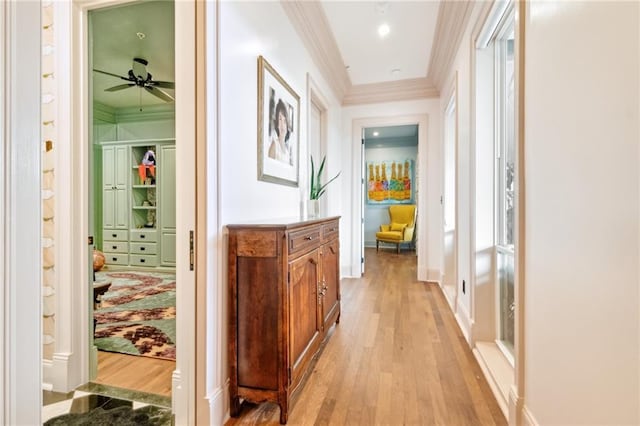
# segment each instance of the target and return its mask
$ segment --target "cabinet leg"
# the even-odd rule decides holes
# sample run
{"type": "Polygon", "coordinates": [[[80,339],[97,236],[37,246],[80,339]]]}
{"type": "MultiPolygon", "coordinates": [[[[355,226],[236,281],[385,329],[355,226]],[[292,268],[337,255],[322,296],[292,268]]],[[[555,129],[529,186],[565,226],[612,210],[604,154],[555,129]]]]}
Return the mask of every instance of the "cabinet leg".
{"type": "Polygon", "coordinates": [[[233,417],[238,417],[240,413],[240,398],[238,397],[231,397],[230,402],[230,416],[233,417]]]}
{"type": "Polygon", "coordinates": [[[288,405],[286,401],[282,401],[284,402],[279,403],[280,409],[280,424],[286,424],[288,420],[288,405]]]}

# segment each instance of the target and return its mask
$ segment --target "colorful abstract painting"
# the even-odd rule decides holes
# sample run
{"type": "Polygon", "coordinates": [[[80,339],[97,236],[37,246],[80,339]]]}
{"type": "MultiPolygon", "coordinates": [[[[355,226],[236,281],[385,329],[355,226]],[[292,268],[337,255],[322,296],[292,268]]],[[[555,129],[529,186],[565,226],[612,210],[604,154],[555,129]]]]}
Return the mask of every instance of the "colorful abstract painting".
{"type": "Polygon", "coordinates": [[[397,161],[381,161],[367,162],[366,170],[367,176],[367,204],[410,204],[414,203],[414,194],[413,181],[414,177],[413,168],[413,161],[408,159],[397,161]]]}

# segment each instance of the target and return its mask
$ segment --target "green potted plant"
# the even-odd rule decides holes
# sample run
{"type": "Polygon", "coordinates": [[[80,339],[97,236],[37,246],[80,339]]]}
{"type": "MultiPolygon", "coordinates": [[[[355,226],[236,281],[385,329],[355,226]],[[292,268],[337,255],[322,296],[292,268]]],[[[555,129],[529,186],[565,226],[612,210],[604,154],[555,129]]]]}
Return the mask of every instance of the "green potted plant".
{"type": "Polygon", "coordinates": [[[322,172],[323,172],[326,160],[326,156],[324,156],[316,174],[313,156],[310,157],[311,163],[311,169],[310,192],[308,207],[308,216],[315,217],[319,215],[319,198],[326,192],[326,187],[340,175],[340,172],[324,184],[321,183],[322,172]]]}

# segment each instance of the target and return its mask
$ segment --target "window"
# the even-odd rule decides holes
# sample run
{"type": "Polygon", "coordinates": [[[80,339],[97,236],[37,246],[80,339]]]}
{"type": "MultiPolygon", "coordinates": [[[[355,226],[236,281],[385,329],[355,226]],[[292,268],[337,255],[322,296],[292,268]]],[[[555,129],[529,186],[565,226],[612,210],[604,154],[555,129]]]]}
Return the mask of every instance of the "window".
{"type": "Polygon", "coordinates": [[[514,55],[514,41],[513,18],[511,14],[503,31],[498,37],[495,43],[496,55],[496,84],[497,118],[496,122],[497,184],[496,192],[497,196],[498,209],[497,244],[513,251],[514,243],[514,213],[515,203],[514,196],[515,148],[514,55]]]}
{"type": "Polygon", "coordinates": [[[498,26],[493,44],[495,56],[494,70],[495,86],[495,144],[496,160],[495,164],[496,224],[496,239],[499,323],[498,328],[498,340],[503,348],[511,355],[513,354],[515,328],[514,275],[515,186],[515,73],[514,50],[514,12],[507,10],[498,26]]]}
{"type": "Polygon", "coordinates": [[[492,285],[495,303],[486,306],[485,315],[494,315],[496,322],[494,337],[497,345],[501,348],[506,358],[513,362],[513,351],[515,339],[515,278],[516,174],[516,125],[515,34],[514,3],[510,1],[495,1],[476,40],[476,139],[475,143],[476,203],[476,252],[493,248],[491,266],[481,279],[492,285]],[[493,202],[486,201],[490,197],[493,202]]]}

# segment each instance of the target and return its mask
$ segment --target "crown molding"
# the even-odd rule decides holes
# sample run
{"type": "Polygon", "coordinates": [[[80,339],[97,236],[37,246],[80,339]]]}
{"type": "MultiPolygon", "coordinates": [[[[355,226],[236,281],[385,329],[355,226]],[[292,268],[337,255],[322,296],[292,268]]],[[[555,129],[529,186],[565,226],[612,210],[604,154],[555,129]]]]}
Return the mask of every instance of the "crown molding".
{"type": "Polygon", "coordinates": [[[432,51],[431,54],[427,77],[430,78],[438,89],[442,89],[447,73],[457,52],[473,8],[472,1],[464,0],[466,1],[441,1],[440,3],[432,51]]]}
{"type": "Polygon", "coordinates": [[[336,41],[331,30],[325,13],[319,1],[295,1],[281,0],[281,4],[290,21],[310,54],[314,62],[338,99],[342,100],[351,86],[351,81],[347,72],[336,41]]]}
{"type": "Polygon", "coordinates": [[[377,83],[357,85],[352,86],[343,99],[342,105],[350,105],[419,99],[439,97],[439,91],[429,78],[416,78],[414,79],[409,79],[377,83]]]}
{"type": "Polygon", "coordinates": [[[96,120],[103,121],[109,123],[115,123],[116,121],[115,117],[116,113],[115,109],[112,107],[101,103],[97,101],[93,101],[93,120],[96,121],[96,120]]]}

